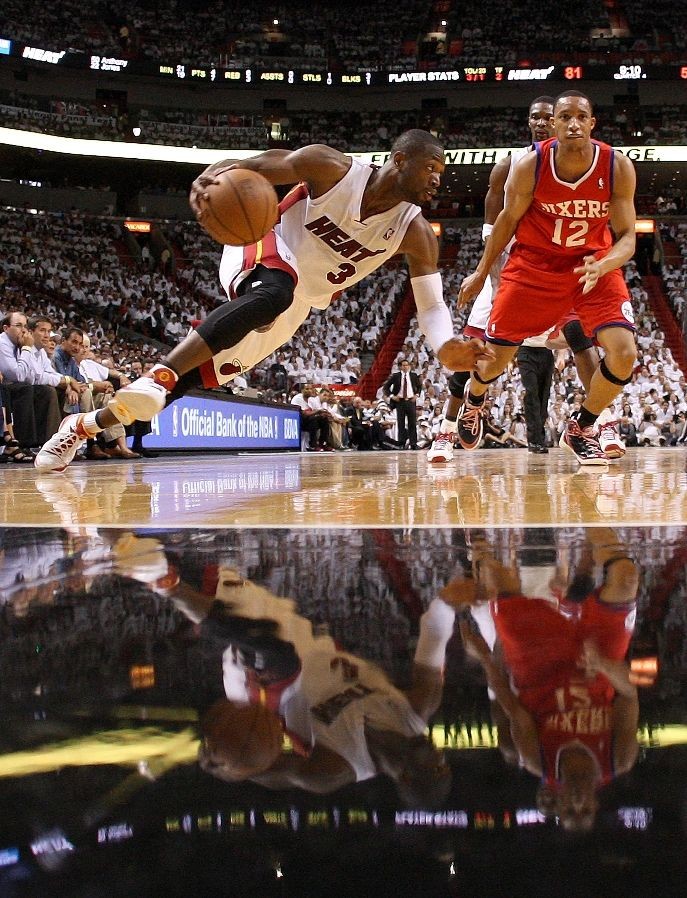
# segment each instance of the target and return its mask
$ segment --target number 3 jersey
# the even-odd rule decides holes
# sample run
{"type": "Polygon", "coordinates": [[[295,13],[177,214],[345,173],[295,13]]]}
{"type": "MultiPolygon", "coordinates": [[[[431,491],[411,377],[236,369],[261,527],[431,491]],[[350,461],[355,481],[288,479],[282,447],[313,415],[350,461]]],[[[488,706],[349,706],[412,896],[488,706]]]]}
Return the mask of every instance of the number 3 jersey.
{"type": "Polygon", "coordinates": [[[386,211],[361,219],[361,207],[364,190],[376,169],[353,159],[350,168],[337,184],[318,198],[311,198],[306,184],[297,184],[280,203],[280,218],[274,229],[256,244],[244,247],[225,246],[220,267],[220,280],[230,298],[243,277],[257,264],[288,271],[297,281],[294,299],[310,306],[325,309],[339,292],[361,280],[397,253],[410,223],[421,211],[418,205],[402,201],[386,211]]]}
{"type": "Polygon", "coordinates": [[[556,172],[555,153],[558,141],[554,138],[533,145],[537,158],[534,197],[531,205],[517,226],[515,236],[516,244],[511,255],[522,254],[527,258],[530,250],[537,253],[537,263],[542,267],[559,268],[561,261],[578,259],[591,254],[605,255],[613,243],[609,224],[609,207],[613,189],[614,151],[609,145],[592,140],[593,158],[589,169],[574,182],[563,181],[556,172]]]}

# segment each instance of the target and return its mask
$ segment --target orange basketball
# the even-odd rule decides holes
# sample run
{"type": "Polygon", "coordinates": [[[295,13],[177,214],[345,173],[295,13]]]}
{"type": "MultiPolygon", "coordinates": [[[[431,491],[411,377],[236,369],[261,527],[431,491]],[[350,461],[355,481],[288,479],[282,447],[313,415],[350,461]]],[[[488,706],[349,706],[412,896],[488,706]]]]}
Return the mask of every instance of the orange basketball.
{"type": "Polygon", "coordinates": [[[235,246],[249,245],[263,238],[275,224],[278,218],[278,200],[274,187],[261,175],[248,169],[232,169],[221,172],[215,176],[216,183],[206,187],[207,199],[199,199],[201,211],[198,217],[200,224],[211,237],[220,243],[235,246]]]}
{"type": "Polygon", "coordinates": [[[221,699],[206,712],[201,723],[206,753],[211,763],[219,766],[233,778],[243,779],[267,770],[279,756],[282,748],[282,725],[277,715],[262,705],[238,705],[226,699],[221,699]]]}

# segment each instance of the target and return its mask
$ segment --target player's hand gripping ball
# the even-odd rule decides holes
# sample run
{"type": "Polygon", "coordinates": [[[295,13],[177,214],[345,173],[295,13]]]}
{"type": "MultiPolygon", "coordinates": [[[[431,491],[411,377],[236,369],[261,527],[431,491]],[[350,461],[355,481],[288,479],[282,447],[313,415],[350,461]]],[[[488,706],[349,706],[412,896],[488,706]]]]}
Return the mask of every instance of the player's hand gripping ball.
{"type": "Polygon", "coordinates": [[[278,198],[273,186],[262,175],[247,169],[233,168],[214,174],[210,182],[196,188],[191,204],[202,227],[218,243],[236,246],[250,245],[260,240],[268,233],[278,220],[278,198]]]}
{"type": "Polygon", "coordinates": [[[283,733],[281,722],[277,715],[262,705],[238,705],[226,699],[220,699],[208,710],[201,721],[203,737],[199,760],[203,769],[225,780],[240,781],[263,772],[271,767],[281,752],[283,733]]]}

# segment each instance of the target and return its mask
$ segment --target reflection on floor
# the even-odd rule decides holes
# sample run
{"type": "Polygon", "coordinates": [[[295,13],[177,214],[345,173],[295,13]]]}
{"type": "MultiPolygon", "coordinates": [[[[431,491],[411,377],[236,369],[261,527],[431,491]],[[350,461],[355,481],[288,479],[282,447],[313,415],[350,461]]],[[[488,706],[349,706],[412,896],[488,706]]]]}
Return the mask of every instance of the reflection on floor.
{"type": "Polygon", "coordinates": [[[609,524],[628,525],[679,524],[687,519],[687,481],[685,449],[631,449],[621,462],[597,469],[581,468],[558,448],[543,456],[517,450],[485,450],[456,453],[456,461],[447,465],[428,465],[424,452],[389,452],[170,457],[133,463],[74,464],[62,475],[37,476],[34,470],[0,468],[0,524],[155,526],[320,526],[343,527],[376,526],[480,526],[609,524]]]}
{"type": "Polygon", "coordinates": [[[685,869],[686,527],[457,529],[165,529],[140,531],[76,526],[58,529],[0,529],[1,587],[0,895],[387,895],[500,894],[505,880],[511,893],[611,894],[609,881],[629,894],[648,893],[659,874],[662,894],[681,894],[685,869]]]}

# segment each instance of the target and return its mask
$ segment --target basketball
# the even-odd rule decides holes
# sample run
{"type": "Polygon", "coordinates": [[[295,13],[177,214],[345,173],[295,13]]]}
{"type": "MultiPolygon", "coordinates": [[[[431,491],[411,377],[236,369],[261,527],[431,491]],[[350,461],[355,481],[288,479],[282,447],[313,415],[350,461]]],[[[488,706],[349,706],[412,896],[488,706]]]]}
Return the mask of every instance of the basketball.
{"type": "Polygon", "coordinates": [[[261,174],[245,169],[229,169],[214,176],[217,183],[211,184],[204,190],[208,199],[198,199],[201,210],[198,219],[204,230],[215,240],[222,244],[241,246],[253,244],[264,237],[278,220],[278,197],[273,187],[261,174]]]}
{"type": "Polygon", "coordinates": [[[262,705],[238,705],[226,699],[221,699],[212,706],[204,716],[201,725],[203,733],[206,756],[211,765],[219,767],[233,779],[244,779],[267,770],[282,752],[282,725],[277,715],[262,705]]]}

